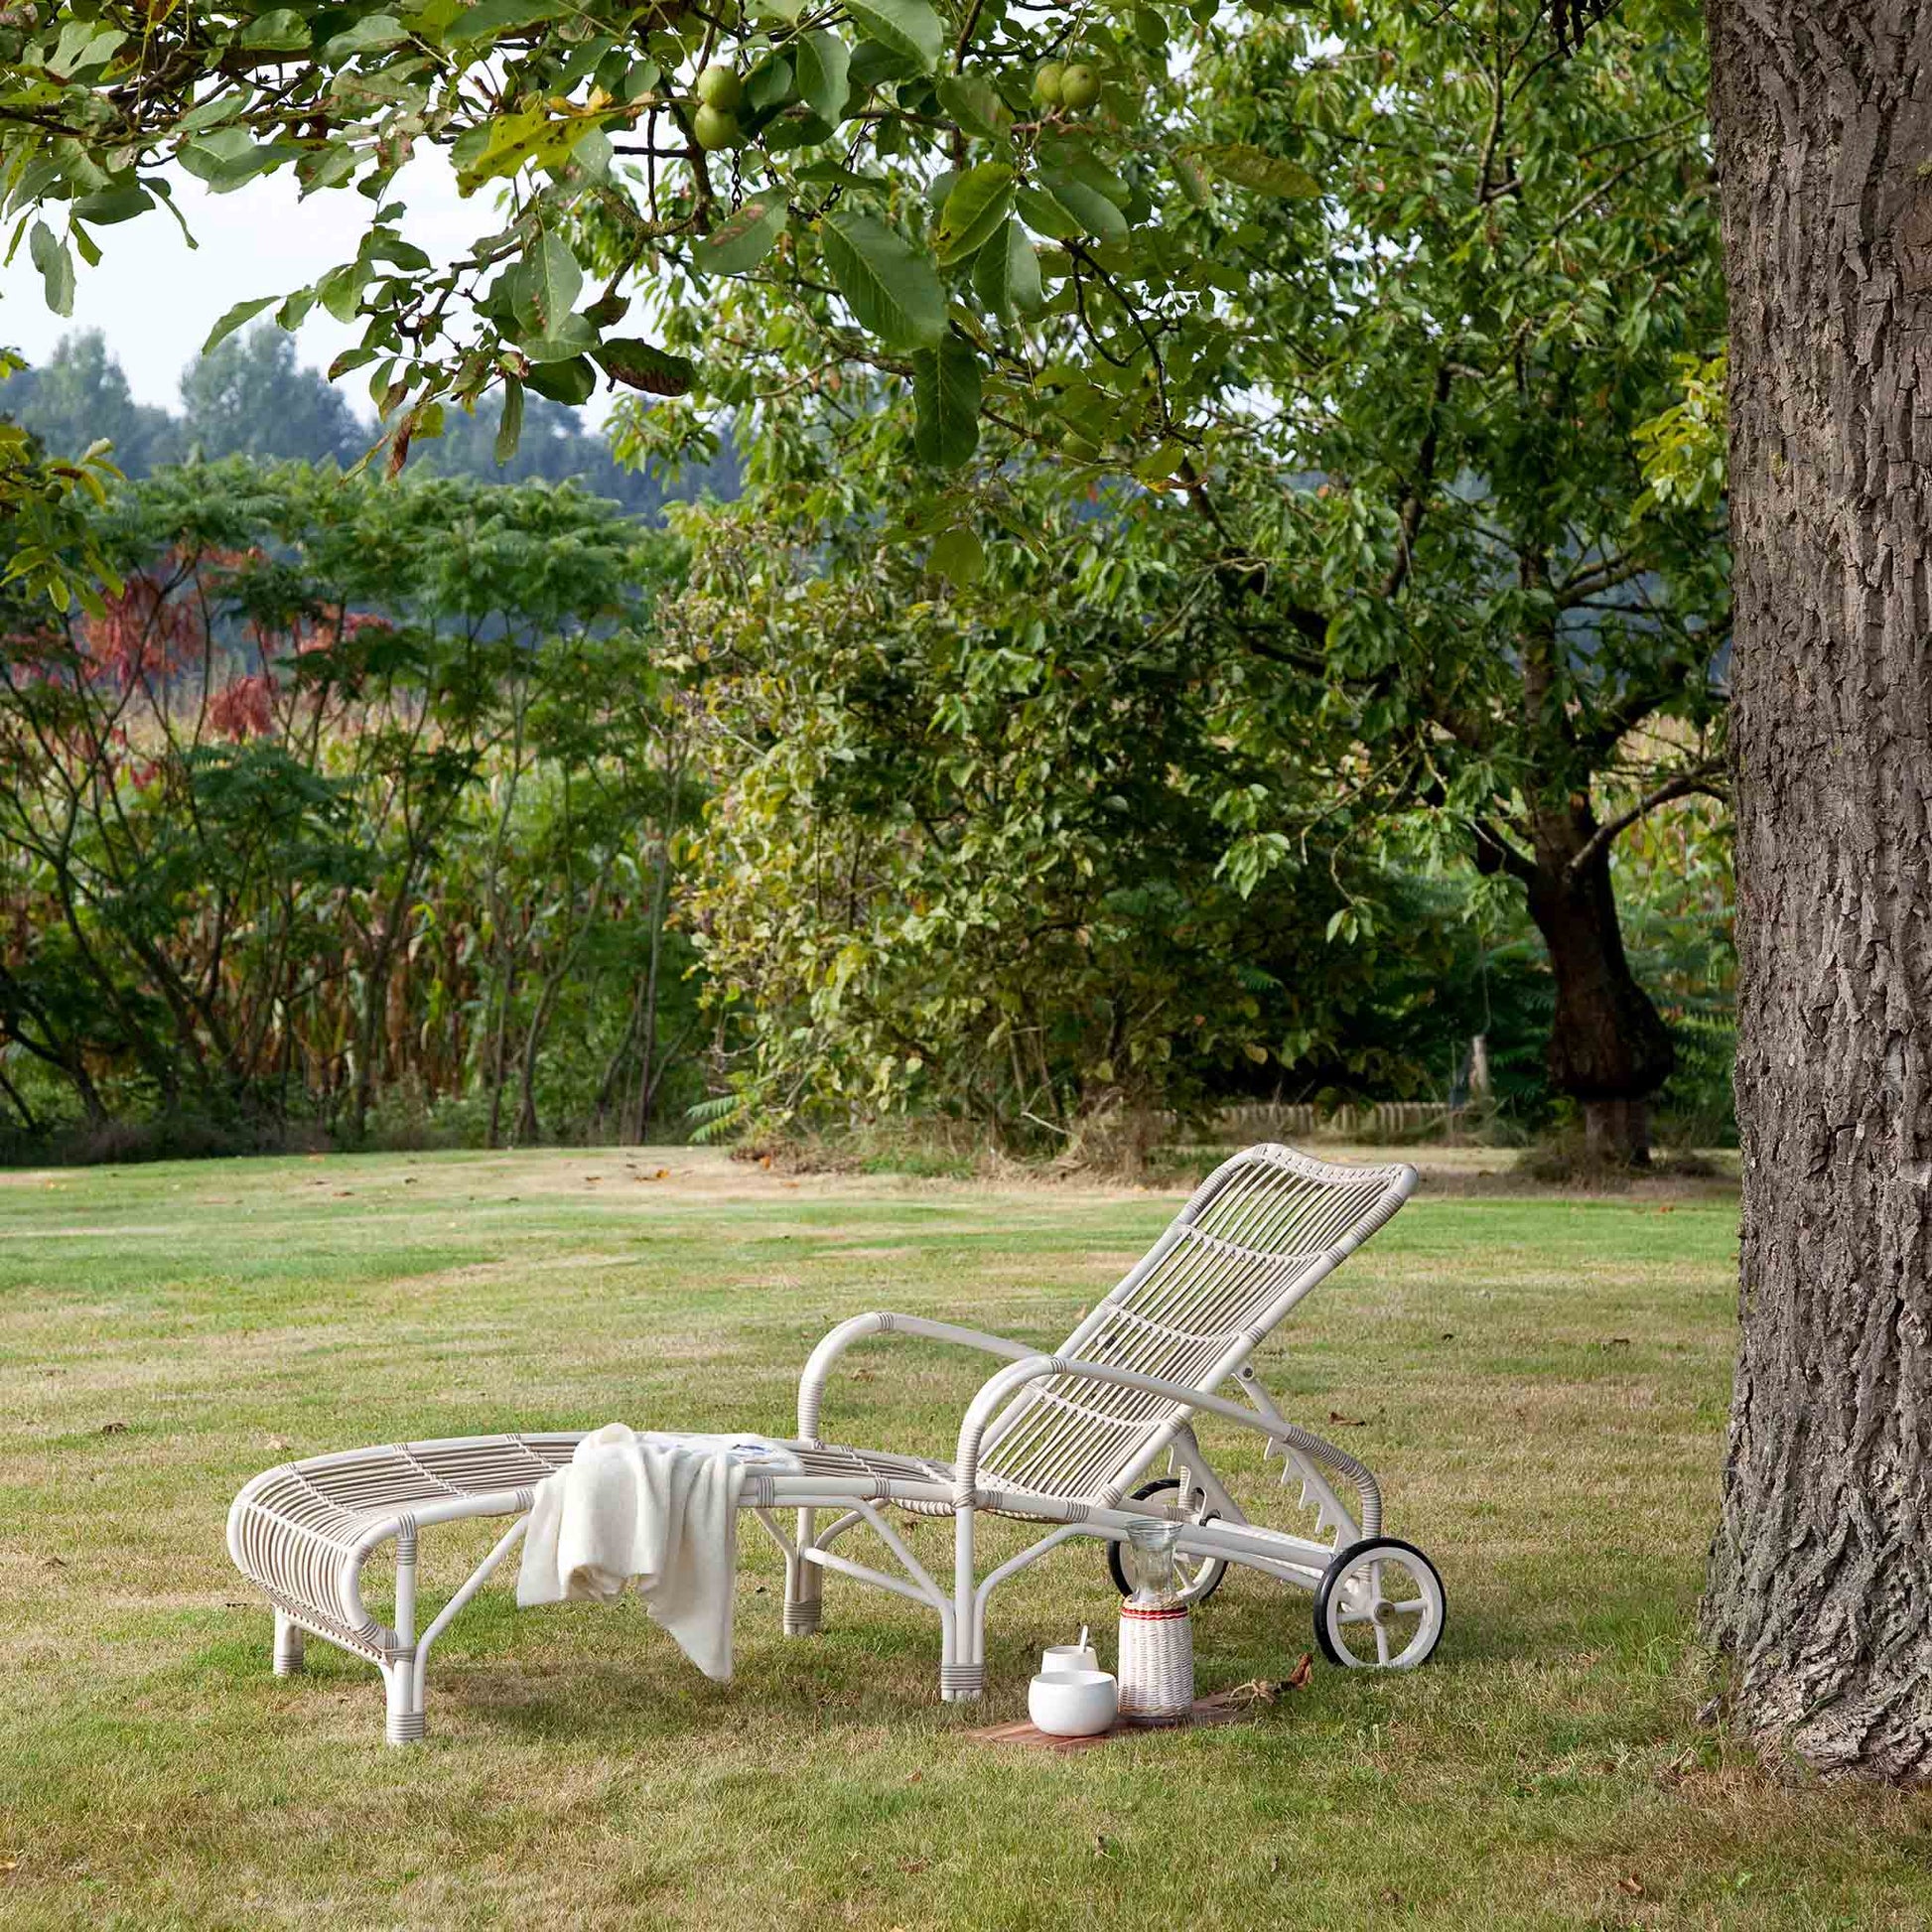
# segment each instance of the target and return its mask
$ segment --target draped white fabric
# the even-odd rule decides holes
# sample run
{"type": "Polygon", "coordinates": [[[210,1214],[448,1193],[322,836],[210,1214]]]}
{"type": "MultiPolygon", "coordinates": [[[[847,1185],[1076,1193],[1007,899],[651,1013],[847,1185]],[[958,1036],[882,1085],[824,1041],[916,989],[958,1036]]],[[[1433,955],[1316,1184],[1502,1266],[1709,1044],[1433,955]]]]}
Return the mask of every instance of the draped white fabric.
{"type": "Polygon", "coordinates": [[[635,1435],[625,1424],[611,1424],[581,1441],[568,1464],[539,1484],[525,1537],[516,1593],[519,1606],[571,1600],[613,1601],[633,1582],[650,1614],[707,1676],[722,1682],[731,1679],[737,1508],[748,1456],[758,1459],[759,1445],[635,1435]]]}

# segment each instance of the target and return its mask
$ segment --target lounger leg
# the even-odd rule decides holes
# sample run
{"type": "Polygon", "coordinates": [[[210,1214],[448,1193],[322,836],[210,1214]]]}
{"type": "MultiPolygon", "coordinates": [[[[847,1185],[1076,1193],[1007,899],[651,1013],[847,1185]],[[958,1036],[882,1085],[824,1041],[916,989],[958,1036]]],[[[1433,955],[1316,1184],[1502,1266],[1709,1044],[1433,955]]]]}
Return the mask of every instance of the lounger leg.
{"type": "Polygon", "coordinates": [[[413,1651],[383,1667],[387,1706],[385,1739],[390,1746],[399,1746],[424,1740],[426,1732],[424,1702],[417,1681],[413,1651]]]}
{"type": "Polygon", "coordinates": [[[973,1508],[960,1508],[955,1515],[955,1578],[954,1614],[944,1630],[941,1671],[941,1697],[944,1702],[969,1702],[979,1700],[983,1694],[985,1675],[983,1635],[977,1604],[973,1508]]]}
{"type": "Polygon", "coordinates": [[[418,1545],[418,1529],[412,1517],[403,1517],[395,1541],[396,1568],[395,1612],[396,1656],[382,1668],[387,1696],[386,1743],[398,1746],[422,1740],[425,1734],[424,1698],[418,1670],[415,1624],[418,1545]]]}
{"type": "MultiPolygon", "coordinates": [[[[815,1634],[821,1629],[823,1571],[820,1565],[789,1556],[786,1560],[786,1575],[782,1632],[788,1636],[815,1634]]],[[[802,1508],[797,1515],[794,1547],[801,1552],[810,1547],[815,1533],[815,1511],[802,1508]]]]}
{"type": "Polygon", "coordinates": [[[300,1674],[304,1667],[306,1632],[279,1608],[274,1611],[273,1672],[278,1679],[300,1674]]]}

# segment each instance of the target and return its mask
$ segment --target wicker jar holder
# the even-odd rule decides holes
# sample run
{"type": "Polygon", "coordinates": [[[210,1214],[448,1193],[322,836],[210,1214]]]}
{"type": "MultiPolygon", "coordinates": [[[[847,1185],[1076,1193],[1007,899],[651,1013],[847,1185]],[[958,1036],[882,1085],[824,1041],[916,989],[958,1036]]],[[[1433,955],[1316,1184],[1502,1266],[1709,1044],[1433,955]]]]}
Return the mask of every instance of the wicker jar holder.
{"type": "Polygon", "coordinates": [[[1185,1604],[1155,1607],[1138,1606],[1131,1601],[1123,1604],[1120,1614],[1118,1663],[1119,1713],[1121,1721],[1143,1726],[1185,1724],[1195,1699],[1191,1613],[1185,1604]]]}

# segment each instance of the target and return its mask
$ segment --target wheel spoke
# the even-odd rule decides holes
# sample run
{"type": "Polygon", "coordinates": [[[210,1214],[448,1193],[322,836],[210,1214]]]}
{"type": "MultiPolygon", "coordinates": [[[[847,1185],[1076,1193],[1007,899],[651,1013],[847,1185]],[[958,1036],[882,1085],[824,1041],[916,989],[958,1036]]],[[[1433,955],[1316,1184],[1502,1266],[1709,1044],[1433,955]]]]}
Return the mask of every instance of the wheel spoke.
{"type": "Polygon", "coordinates": [[[1426,1614],[1429,1606],[1425,1599],[1419,1598],[1401,1602],[1392,1605],[1397,1614],[1426,1614]]]}
{"type": "Polygon", "coordinates": [[[1357,1625],[1370,1623],[1374,1620],[1372,1611],[1368,1610],[1344,1612],[1338,1614],[1336,1621],[1343,1625],[1357,1625]]]}
{"type": "Polygon", "coordinates": [[[1389,1663],[1389,1644],[1385,1626],[1378,1622],[1374,1625],[1378,1663],[1385,1666],[1389,1663]]]}

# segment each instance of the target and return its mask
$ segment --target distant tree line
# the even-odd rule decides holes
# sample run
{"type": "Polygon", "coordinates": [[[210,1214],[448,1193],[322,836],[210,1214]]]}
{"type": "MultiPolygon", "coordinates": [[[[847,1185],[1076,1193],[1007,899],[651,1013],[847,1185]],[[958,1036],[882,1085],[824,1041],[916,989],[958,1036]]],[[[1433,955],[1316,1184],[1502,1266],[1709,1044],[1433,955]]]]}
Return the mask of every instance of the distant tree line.
{"type": "Polygon", "coordinates": [[[703,1092],[690,938],[672,929],[674,855],[699,799],[691,709],[649,620],[656,595],[677,569],[678,545],[572,484],[485,485],[455,478],[394,484],[235,460],[168,470],[119,493],[98,534],[120,582],[63,617],[14,593],[0,618],[0,1138],[107,1151],[273,1145],[307,1129],[358,1143],[374,1133],[521,1144],[561,1134],[637,1141],[703,1092]]]}
{"type": "MultiPolygon", "coordinates": [[[[376,434],[321,372],[298,362],[292,337],[267,324],[226,339],[183,371],[178,412],[138,402],[103,334],[90,330],[64,337],[49,360],[0,382],[0,412],[35,434],[53,456],[72,459],[100,438],[112,442],[112,460],[127,477],[141,480],[170,465],[237,456],[352,466],[367,452],[376,434]]],[[[573,481],[635,516],[656,517],[666,501],[701,494],[736,495],[739,485],[735,450],[727,436],[715,456],[680,467],[673,479],[661,464],[621,467],[604,436],[584,425],[581,411],[532,394],[525,403],[522,435],[514,455],[499,467],[494,451],[502,397],[492,394],[471,415],[452,408],[441,439],[420,439],[413,447],[410,472],[508,483],[573,481]]]]}

